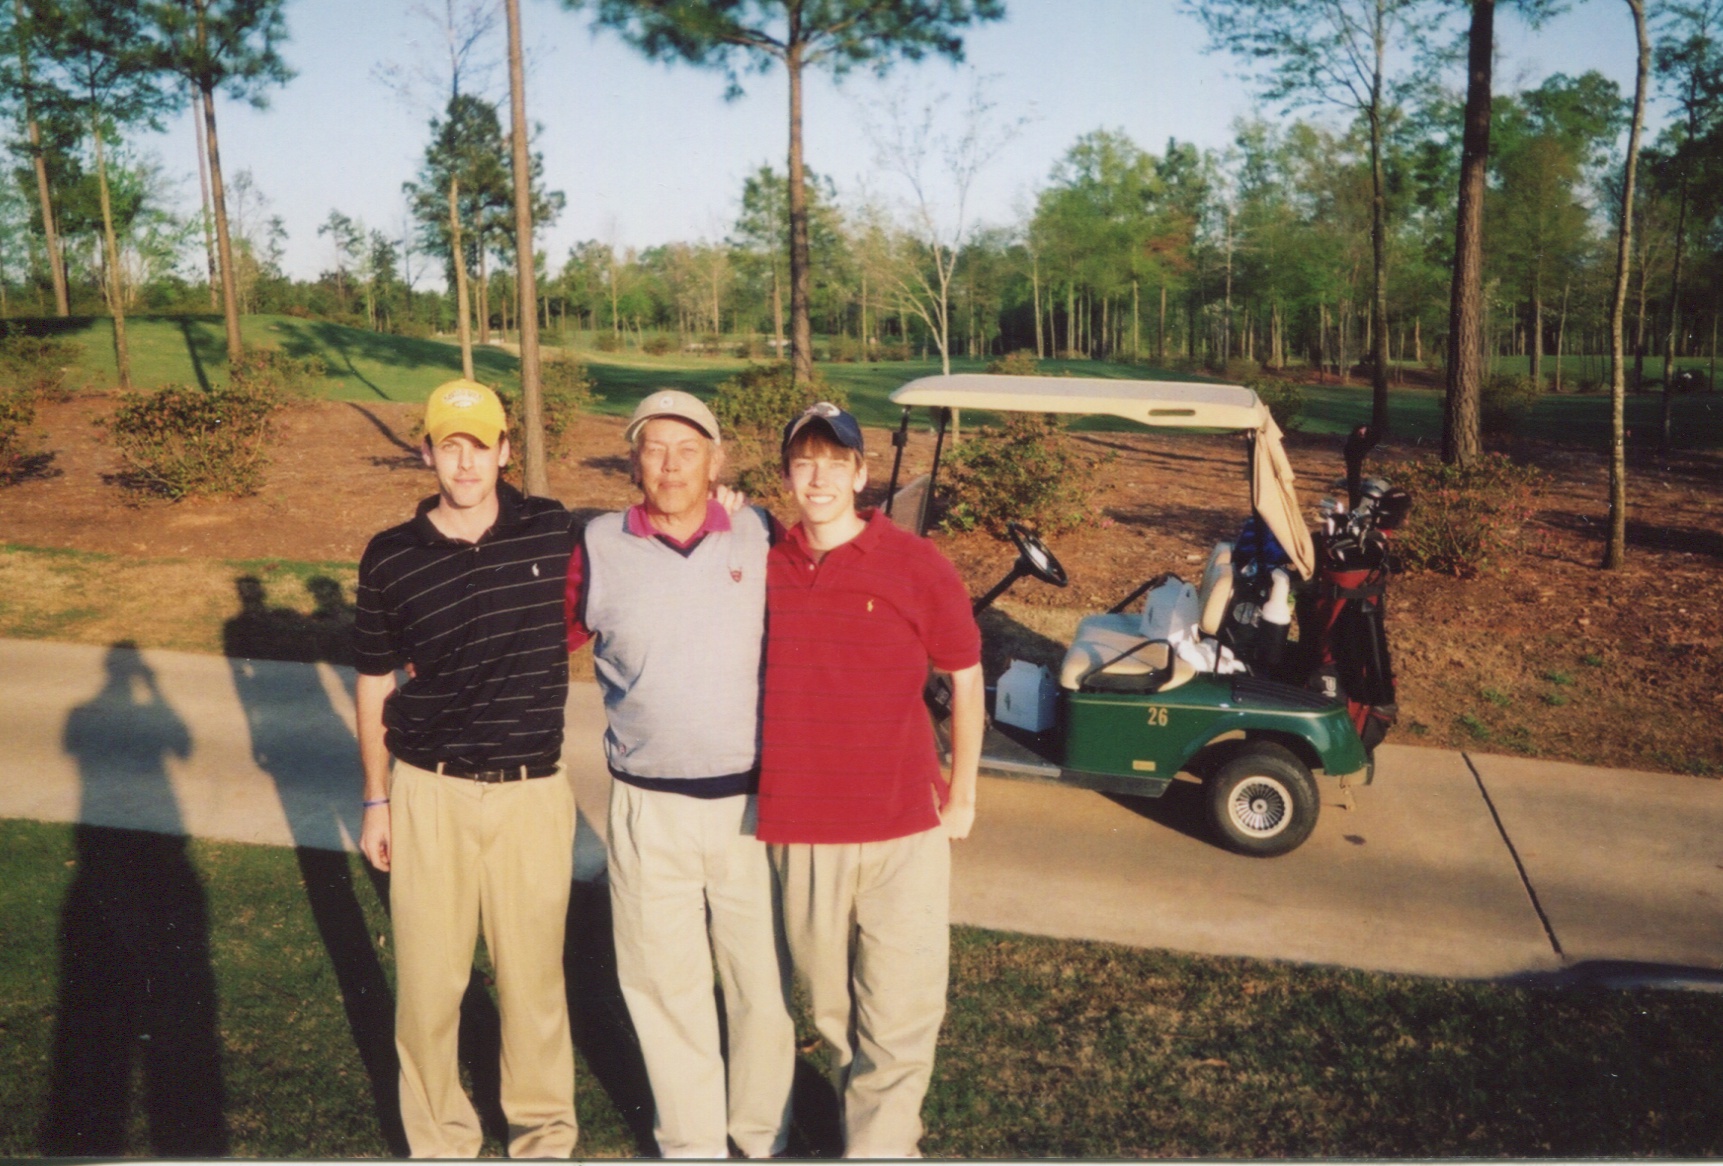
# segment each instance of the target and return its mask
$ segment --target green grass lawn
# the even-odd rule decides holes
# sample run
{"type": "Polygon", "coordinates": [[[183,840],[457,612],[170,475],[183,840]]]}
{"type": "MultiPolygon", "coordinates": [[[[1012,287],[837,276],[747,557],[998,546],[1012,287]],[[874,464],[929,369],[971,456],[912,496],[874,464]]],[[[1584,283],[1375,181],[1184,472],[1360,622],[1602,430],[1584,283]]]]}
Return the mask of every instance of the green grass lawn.
{"type": "MultiPolygon", "coordinates": [[[[927,1108],[926,1152],[939,1156],[1707,1156],[1723,1150],[1723,996],[1700,993],[1513,987],[1388,976],[1234,959],[1215,959],[955,928],[950,1008],[927,1108]]],[[[390,1154],[392,947],[379,893],[356,856],[179,839],[11,820],[0,827],[0,1021],[0,1156],[34,1156],[50,1103],[71,1072],[132,1066],[132,1081],[101,1095],[131,1154],[149,1154],[153,1101],[140,1067],[169,1039],[219,1048],[219,1069],[197,1070],[184,1057],[160,1060],[155,1089],[220,1089],[230,1152],[238,1157],[329,1158],[390,1154]],[[138,980],[140,952],[163,940],[168,954],[153,969],[149,998],[173,1003],[177,1037],[122,990],[138,980]],[[77,1034],[62,1024],[61,998],[88,989],[117,1007],[77,1034]],[[102,928],[135,907],[129,931],[102,928]],[[76,943],[79,959],[61,964],[63,944],[76,943]]],[[[645,1103],[609,960],[604,893],[579,893],[571,917],[570,992],[580,1054],[577,1096],[584,1156],[638,1155],[645,1103]]],[[[807,1056],[798,1069],[798,1152],[830,1152],[830,1108],[807,1056]]],[[[492,1096],[489,998],[471,997],[467,1025],[479,1097],[492,1096]]]]}
{"type": "MultiPolygon", "coordinates": [[[[422,400],[436,384],[459,373],[459,351],[452,342],[395,337],[327,322],[283,316],[245,317],[246,342],[322,359],[329,373],[321,391],[338,400],[422,400]]],[[[127,321],[136,384],[145,388],[170,383],[219,383],[225,376],[225,338],[219,315],[137,317],[127,321]]],[[[626,351],[617,353],[581,352],[603,400],[600,411],[625,416],[642,396],[656,388],[674,387],[706,396],[747,363],[737,358],[672,355],[657,357],[626,351]]],[[[820,364],[822,375],[847,392],[854,412],[866,424],[895,425],[901,412],[887,400],[891,391],[910,380],[940,372],[937,360],[862,364],[820,364]]],[[[1609,402],[1606,394],[1551,394],[1539,401],[1525,428],[1525,436],[1604,449],[1609,431],[1609,402]]],[[[1309,432],[1342,434],[1370,417],[1368,386],[1308,385],[1301,427],[1309,432]]],[[[74,383],[93,388],[111,387],[115,376],[110,321],[96,317],[68,322],[37,321],[82,345],[83,361],[74,383]]],[[[1428,445],[1440,442],[1443,396],[1436,390],[1397,387],[1391,391],[1390,415],[1397,436],[1428,445]]],[[[1695,393],[1675,398],[1673,427],[1679,446],[1708,449],[1723,447],[1723,394],[1695,393]]],[[[1102,362],[1051,360],[1041,366],[1050,374],[1112,378],[1185,379],[1178,374],[1102,362]]],[[[1658,393],[1630,394],[1625,407],[1631,445],[1654,444],[1660,407],[1658,393]]],[[[518,360],[499,347],[475,348],[476,373],[482,381],[518,386],[518,360]]],[[[1131,429],[1129,422],[1102,420],[1078,423],[1080,428],[1131,429]]],[[[952,361],[953,371],[981,371],[985,361],[964,358],[952,361]]],[[[1694,358],[1681,363],[1702,369],[1708,363],[1694,358]]],[[[1577,372],[1579,357],[1569,357],[1570,366],[1577,372]]]]}

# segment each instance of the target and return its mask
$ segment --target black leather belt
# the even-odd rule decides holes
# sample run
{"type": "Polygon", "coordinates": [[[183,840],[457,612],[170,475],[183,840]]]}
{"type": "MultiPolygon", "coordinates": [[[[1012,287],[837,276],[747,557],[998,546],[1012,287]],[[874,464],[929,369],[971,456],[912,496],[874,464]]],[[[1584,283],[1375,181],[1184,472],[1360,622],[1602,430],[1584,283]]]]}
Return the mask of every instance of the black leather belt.
{"type": "Polygon", "coordinates": [[[555,774],[559,768],[555,765],[517,766],[504,769],[474,769],[446,763],[438,763],[433,771],[440,774],[491,784],[547,777],[555,774]]]}

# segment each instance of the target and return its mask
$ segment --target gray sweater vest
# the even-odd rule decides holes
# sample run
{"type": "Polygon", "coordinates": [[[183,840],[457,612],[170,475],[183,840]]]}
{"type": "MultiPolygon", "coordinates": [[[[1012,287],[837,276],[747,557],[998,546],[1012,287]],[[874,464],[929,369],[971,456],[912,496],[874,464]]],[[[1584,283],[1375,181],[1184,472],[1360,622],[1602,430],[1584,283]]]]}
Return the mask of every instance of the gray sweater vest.
{"type": "Polygon", "coordinates": [[[751,507],[732,516],[732,532],[709,532],[687,557],[658,539],[627,533],[621,512],[592,519],[585,529],[587,568],[584,624],[594,633],[594,663],[607,712],[606,755],[611,769],[647,779],[703,778],[744,773],[756,767],[759,754],[759,710],[769,519],[751,507]]]}

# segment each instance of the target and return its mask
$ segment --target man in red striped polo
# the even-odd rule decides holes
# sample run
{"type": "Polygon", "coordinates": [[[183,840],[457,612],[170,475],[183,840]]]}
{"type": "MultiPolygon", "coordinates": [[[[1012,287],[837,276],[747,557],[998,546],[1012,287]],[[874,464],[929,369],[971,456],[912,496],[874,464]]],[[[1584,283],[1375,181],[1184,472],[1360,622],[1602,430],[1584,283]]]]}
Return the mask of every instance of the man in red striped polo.
{"type": "Polygon", "coordinates": [[[830,1047],[831,1078],[839,1096],[848,1157],[915,1157],[948,982],[950,840],[966,838],[974,821],[977,772],[985,713],[979,637],[966,590],[952,565],[931,543],[901,530],[876,511],[857,511],[856,500],[867,479],[861,430],[851,414],[822,401],[787,426],[782,451],[784,475],[801,519],[770,551],[767,574],[768,634],[758,826],[779,880],[786,934],[797,975],[809,993],[816,1026],[830,1047]],[[949,778],[943,773],[922,693],[929,666],[951,675],[953,756],[949,778]]]}

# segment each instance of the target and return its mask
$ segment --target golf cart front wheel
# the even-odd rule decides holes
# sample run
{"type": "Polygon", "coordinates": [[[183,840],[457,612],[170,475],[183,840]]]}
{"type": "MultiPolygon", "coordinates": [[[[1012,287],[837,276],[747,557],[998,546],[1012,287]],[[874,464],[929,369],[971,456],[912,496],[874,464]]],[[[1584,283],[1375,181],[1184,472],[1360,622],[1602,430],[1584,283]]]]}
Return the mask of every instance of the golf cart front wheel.
{"type": "Polygon", "coordinates": [[[1275,744],[1258,744],[1231,760],[1212,777],[1208,784],[1209,812],[1222,844],[1238,853],[1268,858],[1288,853],[1304,842],[1316,824],[1321,804],[1315,782],[1308,768],[1289,751],[1275,744]]]}

